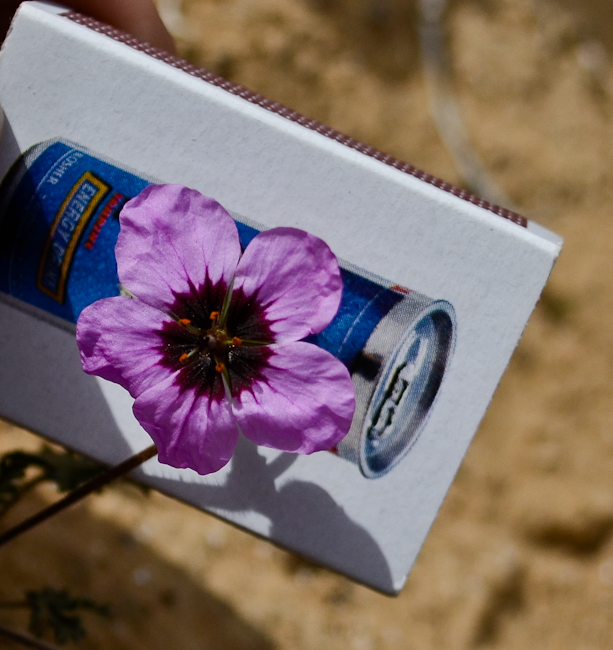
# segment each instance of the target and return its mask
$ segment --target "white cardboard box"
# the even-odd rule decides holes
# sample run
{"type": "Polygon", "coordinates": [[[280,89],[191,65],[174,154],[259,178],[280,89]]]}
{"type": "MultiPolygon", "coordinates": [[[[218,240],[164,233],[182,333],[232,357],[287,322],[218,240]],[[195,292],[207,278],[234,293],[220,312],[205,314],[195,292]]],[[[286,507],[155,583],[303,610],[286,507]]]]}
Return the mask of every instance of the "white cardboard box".
{"type": "MultiPolygon", "coordinates": [[[[21,6],[0,56],[0,103],[5,115],[0,152],[0,178],[21,154],[37,144],[59,139],[76,143],[95,156],[146,178],[187,185],[217,199],[230,211],[265,227],[287,225],[302,228],[324,238],[341,260],[400,287],[408,287],[413,316],[439,305],[448,331],[442,344],[438,325],[423,339],[444,348],[439,360],[445,367],[427,410],[401,451],[382,471],[369,472],[361,445],[387,444],[372,423],[391,404],[388,390],[376,414],[367,398],[360,398],[362,375],[354,372],[363,418],[371,417],[371,428],[357,427],[340,458],[324,451],[304,458],[262,449],[242,440],[230,465],[207,478],[149,461],[136,474],[141,481],[389,594],[400,591],[562,247],[559,237],[514,214],[493,206],[316,123],[91,20],[52,5],[29,1],[21,6]]],[[[120,387],[85,375],[81,370],[72,326],[8,295],[0,294],[0,415],[105,463],[115,463],[151,443],[131,413],[131,398],[120,387]]],[[[408,355],[398,334],[385,357],[408,355]]],[[[371,382],[382,386],[385,362],[371,382]]],[[[362,352],[369,360],[379,353],[367,345],[362,352]]],[[[392,419],[402,407],[392,405],[392,419]]]]}

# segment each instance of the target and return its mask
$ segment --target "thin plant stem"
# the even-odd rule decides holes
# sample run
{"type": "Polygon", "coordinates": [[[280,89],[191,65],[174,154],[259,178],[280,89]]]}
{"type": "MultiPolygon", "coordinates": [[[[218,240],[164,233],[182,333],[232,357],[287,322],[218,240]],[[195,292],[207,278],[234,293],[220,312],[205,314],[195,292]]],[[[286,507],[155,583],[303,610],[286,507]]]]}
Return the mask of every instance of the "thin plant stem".
{"type": "Polygon", "coordinates": [[[117,465],[106,470],[83,484],[68,494],[63,498],[12,528],[0,534],[0,546],[7,543],[11,540],[41,523],[92,493],[99,490],[106,485],[121,476],[126,474],[157,454],[157,445],[152,445],[117,465]]]}
{"type": "Polygon", "coordinates": [[[0,624],[0,637],[3,637],[23,646],[37,650],[59,650],[56,646],[51,645],[39,640],[32,636],[5,626],[0,624]]]}

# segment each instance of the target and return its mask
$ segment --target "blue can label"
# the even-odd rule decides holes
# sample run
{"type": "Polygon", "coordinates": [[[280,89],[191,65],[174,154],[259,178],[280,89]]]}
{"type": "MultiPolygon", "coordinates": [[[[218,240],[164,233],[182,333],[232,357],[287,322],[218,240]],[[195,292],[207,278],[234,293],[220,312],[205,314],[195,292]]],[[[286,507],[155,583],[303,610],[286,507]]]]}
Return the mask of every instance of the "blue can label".
{"type": "Polygon", "coordinates": [[[119,294],[119,287],[113,251],[119,231],[118,215],[125,202],[137,194],[150,183],[146,180],[117,168],[66,142],[57,141],[30,149],[5,178],[0,189],[0,204],[3,208],[0,229],[0,290],[74,324],[83,308],[100,298],[119,294]]]}

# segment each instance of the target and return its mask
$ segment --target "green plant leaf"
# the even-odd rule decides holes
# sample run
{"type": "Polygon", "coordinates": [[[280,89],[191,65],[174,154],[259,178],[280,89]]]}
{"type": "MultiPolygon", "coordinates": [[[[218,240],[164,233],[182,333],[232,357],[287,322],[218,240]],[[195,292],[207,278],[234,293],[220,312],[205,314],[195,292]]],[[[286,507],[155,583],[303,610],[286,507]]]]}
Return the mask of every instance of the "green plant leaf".
{"type": "Polygon", "coordinates": [[[110,616],[110,608],[105,605],[100,605],[88,598],[71,596],[66,590],[56,590],[48,587],[38,591],[27,591],[26,596],[26,601],[31,611],[29,627],[30,632],[39,637],[43,636],[48,630],[52,632],[57,643],[62,644],[72,641],[78,641],[86,635],[80,615],[76,612],[85,610],[104,616],[110,616]]]}

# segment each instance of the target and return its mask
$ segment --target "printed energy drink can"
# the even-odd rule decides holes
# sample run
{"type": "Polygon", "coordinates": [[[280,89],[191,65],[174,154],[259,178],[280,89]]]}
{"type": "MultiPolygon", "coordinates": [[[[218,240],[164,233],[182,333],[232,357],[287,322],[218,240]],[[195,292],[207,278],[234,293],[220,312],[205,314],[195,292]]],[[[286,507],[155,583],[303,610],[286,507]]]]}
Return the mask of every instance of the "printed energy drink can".
{"type": "MultiPolygon", "coordinates": [[[[152,182],[95,155],[79,145],[58,139],[37,144],[20,157],[0,184],[0,292],[73,325],[84,307],[101,298],[120,294],[114,251],[119,231],[119,213],[124,204],[152,182]]],[[[431,411],[454,348],[456,326],[453,306],[444,300],[434,300],[367,273],[341,261],[344,288],[340,308],[333,322],[322,332],[307,339],[334,354],[350,370],[356,387],[356,411],[350,432],[334,452],[359,466],[364,476],[372,479],[386,474],[406,454],[421,432],[431,411]]],[[[243,249],[261,229],[233,213],[243,249]]]]}

